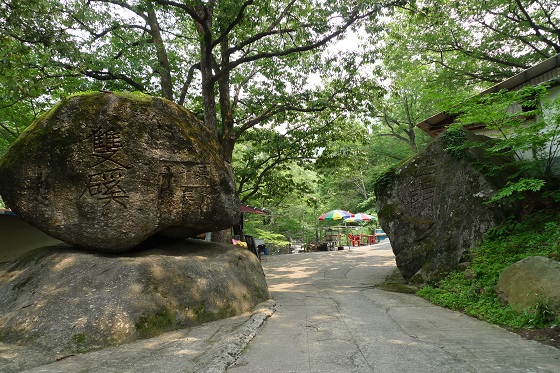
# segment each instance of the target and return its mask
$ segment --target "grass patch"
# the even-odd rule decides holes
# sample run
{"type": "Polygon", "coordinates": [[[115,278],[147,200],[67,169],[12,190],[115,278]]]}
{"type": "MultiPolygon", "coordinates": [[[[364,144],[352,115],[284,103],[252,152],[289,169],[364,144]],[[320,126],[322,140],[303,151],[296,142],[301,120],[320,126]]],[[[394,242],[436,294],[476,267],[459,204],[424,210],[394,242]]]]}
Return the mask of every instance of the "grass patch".
{"type": "Polygon", "coordinates": [[[532,310],[522,313],[515,312],[509,305],[505,305],[500,302],[494,289],[497,283],[500,273],[511,264],[530,256],[547,256],[557,260],[560,256],[560,209],[535,212],[525,216],[520,220],[511,219],[503,226],[490,230],[481,246],[472,250],[474,257],[469,271],[474,275],[465,277],[463,272],[453,272],[437,283],[424,286],[416,293],[434,304],[462,312],[488,322],[511,328],[555,326],[560,324],[560,319],[551,315],[546,304],[540,304],[532,310]]]}

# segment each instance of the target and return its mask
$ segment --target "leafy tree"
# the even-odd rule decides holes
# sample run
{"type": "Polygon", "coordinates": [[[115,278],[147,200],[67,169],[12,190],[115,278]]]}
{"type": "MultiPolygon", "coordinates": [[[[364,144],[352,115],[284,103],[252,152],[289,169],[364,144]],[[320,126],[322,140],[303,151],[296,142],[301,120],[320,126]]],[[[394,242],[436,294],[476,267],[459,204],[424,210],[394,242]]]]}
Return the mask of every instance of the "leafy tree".
{"type": "Polygon", "coordinates": [[[435,96],[430,92],[429,87],[418,83],[418,76],[411,76],[410,70],[406,70],[398,75],[388,89],[388,93],[375,104],[367,107],[370,118],[369,122],[372,129],[376,136],[383,137],[389,137],[399,141],[407,145],[414,154],[424,147],[428,140],[425,134],[415,126],[434,110],[436,106],[433,102],[435,96]]]}
{"type": "Polygon", "coordinates": [[[52,47],[57,52],[54,61],[64,77],[87,77],[92,86],[115,90],[122,89],[145,91],[189,106],[204,118],[204,123],[221,141],[227,160],[231,160],[234,144],[245,131],[286,112],[315,112],[324,110],[347,91],[349,81],[329,85],[320,91],[307,85],[310,73],[326,69],[333,60],[325,61],[316,53],[335,40],[340,39],[349,28],[373,19],[381,8],[380,3],[372,1],[346,4],[330,0],[322,2],[320,7],[306,1],[259,1],[247,0],[178,2],[171,0],[71,0],[62,2],[54,0],[37,0],[26,3],[4,0],[5,11],[18,19],[5,27],[5,33],[23,35],[17,40],[28,46],[52,47]],[[49,21],[37,23],[32,10],[34,4],[53,17],[49,21]],[[62,40],[64,47],[52,44],[54,36],[62,40]],[[41,37],[34,37],[38,29],[41,37]]]}
{"type": "MultiPolygon", "coordinates": [[[[414,127],[418,122],[440,111],[450,111],[457,102],[464,102],[478,90],[500,81],[558,52],[558,3],[550,1],[519,1],[509,2],[498,0],[473,3],[465,1],[431,0],[420,2],[410,2],[388,14],[380,38],[372,39],[372,48],[367,62],[376,67],[376,79],[385,83],[386,94],[374,96],[368,101],[364,111],[368,113],[377,136],[390,137],[408,144],[413,152],[428,141],[425,137],[420,140],[420,146],[416,145],[417,135],[424,136],[414,127]]],[[[378,152],[386,154],[399,148],[380,146],[378,152]]],[[[398,162],[407,152],[397,152],[398,156],[388,154],[398,162]]],[[[380,31],[378,25],[373,25],[370,34],[380,31]]]]}
{"type": "Polygon", "coordinates": [[[279,189],[273,183],[269,189],[266,185],[246,202],[260,207],[265,207],[269,214],[265,216],[257,215],[248,217],[249,221],[245,222],[246,231],[259,236],[270,234],[282,234],[288,241],[314,240],[317,223],[317,211],[322,208],[320,204],[322,199],[317,191],[318,177],[313,170],[299,166],[293,162],[288,170],[278,171],[273,171],[272,174],[281,173],[278,179],[287,179],[278,183],[289,186],[279,189]]]}
{"type": "Polygon", "coordinates": [[[322,202],[327,210],[334,209],[356,210],[357,204],[370,197],[370,192],[366,186],[370,166],[368,161],[368,146],[367,142],[368,136],[367,129],[363,122],[356,121],[350,121],[347,126],[348,136],[333,139],[322,148],[315,164],[315,168],[320,178],[319,185],[322,202]]]}
{"type": "Polygon", "coordinates": [[[396,49],[408,55],[407,61],[413,60],[421,64],[432,66],[439,76],[447,80],[454,80],[463,84],[472,84],[485,86],[499,82],[539,62],[560,52],[560,4],[553,0],[514,0],[491,0],[482,2],[439,0],[429,0],[420,2],[410,2],[394,13],[387,27],[387,36],[382,39],[396,49]]]}
{"type": "Polygon", "coordinates": [[[56,65],[56,61],[60,56],[55,45],[55,40],[64,45],[63,35],[55,30],[60,19],[55,16],[51,17],[44,17],[56,3],[50,1],[32,2],[0,1],[0,77],[0,95],[2,99],[0,103],[0,155],[4,152],[8,145],[14,141],[24,129],[29,124],[48,107],[52,104],[50,95],[57,97],[60,93],[61,82],[59,72],[56,65]]]}
{"type": "MultiPolygon", "coordinates": [[[[410,25],[401,24],[402,12],[391,12],[387,18],[386,26],[380,31],[383,39],[380,43],[372,33],[369,40],[373,46],[368,52],[364,61],[372,73],[369,81],[361,86],[360,94],[363,99],[360,108],[363,121],[369,124],[376,136],[395,139],[407,145],[414,154],[423,148],[429,139],[415,124],[439,111],[447,109],[461,98],[467,97],[471,91],[470,87],[457,85],[455,78],[451,79],[441,74],[436,67],[426,64],[417,56],[411,55],[411,51],[406,48],[404,40],[414,39],[416,35],[408,35],[410,25]]],[[[397,156],[396,161],[403,160],[397,156]]]]}
{"type": "Polygon", "coordinates": [[[237,178],[238,192],[242,202],[252,199],[258,199],[268,195],[283,194],[287,195],[298,190],[305,190],[305,185],[295,180],[293,170],[309,158],[310,153],[302,142],[294,141],[288,136],[284,136],[274,131],[266,130],[256,130],[247,132],[247,136],[239,143],[234,152],[234,170],[237,178]]]}

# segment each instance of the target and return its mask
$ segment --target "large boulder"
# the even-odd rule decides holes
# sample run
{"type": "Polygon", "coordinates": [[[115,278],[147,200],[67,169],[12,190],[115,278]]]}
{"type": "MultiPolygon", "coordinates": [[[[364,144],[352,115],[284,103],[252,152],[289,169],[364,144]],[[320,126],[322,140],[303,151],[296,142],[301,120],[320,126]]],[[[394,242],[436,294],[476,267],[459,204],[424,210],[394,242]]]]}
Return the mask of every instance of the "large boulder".
{"type": "MultiPolygon", "coordinates": [[[[404,164],[381,177],[375,185],[379,222],[389,238],[396,258],[396,264],[405,279],[409,279],[419,272],[425,281],[435,281],[457,267],[465,251],[479,243],[488,229],[502,223],[509,213],[505,207],[485,204],[504,183],[505,176],[501,175],[491,178],[479,171],[474,165],[481,162],[481,155],[474,151],[470,151],[459,157],[448,154],[446,136],[440,135],[435,139],[422,151],[404,164]]],[[[466,133],[468,141],[485,142],[490,138],[466,133]]]]}
{"type": "Polygon", "coordinates": [[[552,311],[560,316],[560,262],[541,256],[532,256],[524,259],[513,264],[504,270],[500,275],[498,282],[496,286],[496,290],[502,302],[510,304],[516,310],[520,312],[525,311],[530,311],[540,304],[544,304],[552,311]]]}
{"type": "Polygon", "coordinates": [[[121,252],[132,248],[155,234],[185,237],[228,228],[238,223],[240,210],[231,168],[225,161],[219,144],[216,139],[194,115],[182,107],[167,100],[139,94],[118,94],[97,92],[73,96],[64,100],[30,126],[0,160],[0,194],[17,215],[53,237],[76,246],[107,252],[121,252]]]}
{"type": "Polygon", "coordinates": [[[206,242],[198,240],[188,240],[178,243],[161,245],[150,250],[135,251],[120,255],[89,252],[64,245],[37,249],[14,261],[0,264],[0,342],[21,345],[57,352],[62,355],[91,350],[153,336],[171,330],[200,324],[204,322],[225,318],[252,310],[256,305],[270,298],[262,268],[256,256],[249,251],[232,245],[206,242]]]}

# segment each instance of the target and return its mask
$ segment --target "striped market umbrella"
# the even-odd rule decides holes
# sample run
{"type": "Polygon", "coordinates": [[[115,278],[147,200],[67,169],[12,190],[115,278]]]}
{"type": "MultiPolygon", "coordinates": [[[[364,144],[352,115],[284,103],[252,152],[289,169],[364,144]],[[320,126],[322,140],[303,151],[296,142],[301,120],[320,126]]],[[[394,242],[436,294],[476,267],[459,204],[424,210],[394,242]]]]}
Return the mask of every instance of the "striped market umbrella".
{"type": "Polygon", "coordinates": [[[376,220],[374,219],[376,218],[371,215],[364,213],[357,213],[350,217],[345,219],[346,222],[352,222],[365,221],[376,220]]]}
{"type": "Polygon", "coordinates": [[[343,210],[332,210],[322,215],[317,219],[322,220],[340,220],[349,218],[353,216],[353,214],[347,211],[343,210]]]}

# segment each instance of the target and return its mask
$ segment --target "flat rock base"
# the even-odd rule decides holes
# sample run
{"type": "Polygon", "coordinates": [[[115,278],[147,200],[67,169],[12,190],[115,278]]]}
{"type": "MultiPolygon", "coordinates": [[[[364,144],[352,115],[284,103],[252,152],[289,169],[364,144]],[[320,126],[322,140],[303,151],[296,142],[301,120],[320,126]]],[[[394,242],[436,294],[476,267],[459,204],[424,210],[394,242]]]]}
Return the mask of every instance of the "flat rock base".
{"type": "Polygon", "coordinates": [[[248,250],[231,245],[192,240],[180,242],[160,244],[150,249],[117,255],[88,252],[65,245],[45,247],[32,251],[13,261],[0,264],[0,342],[40,347],[63,354],[88,351],[150,337],[166,332],[232,316],[250,311],[258,304],[270,298],[263,271],[258,259],[248,250]]]}

